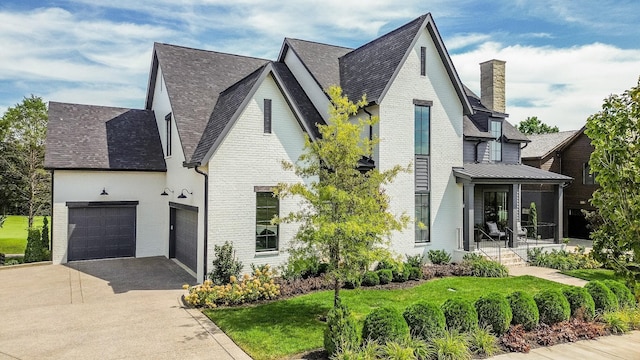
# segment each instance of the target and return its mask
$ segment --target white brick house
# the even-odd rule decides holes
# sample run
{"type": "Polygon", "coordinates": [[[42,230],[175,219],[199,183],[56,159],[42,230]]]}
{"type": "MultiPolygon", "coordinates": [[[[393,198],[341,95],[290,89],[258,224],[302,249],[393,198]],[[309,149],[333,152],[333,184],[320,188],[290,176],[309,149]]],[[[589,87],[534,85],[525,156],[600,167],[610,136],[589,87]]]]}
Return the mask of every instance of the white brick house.
{"type": "Polygon", "coordinates": [[[475,111],[450,59],[430,14],[426,14],[395,30],[356,49],[285,38],[278,60],[272,61],[155,43],[145,109],[139,110],[50,102],[45,166],[53,172],[53,263],[122,256],[164,256],[176,259],[200,281],[206,276],[215,246],[231,240],[246,270],[251,263],[278,265],[287,260],[287,245],[297,230],[296,224],[268,225],[268,220],[275,214],[286,214],[300,204],[296,199],[279,200],[270,196],[269,189],[280,182],[302,182],[294,173],[282,170],[282,160],[294,162],[302,152],[305,132],[313,139],[318,136],[316,125],[327,122],[329,101],[324,89],[337,84],[354,100],[365,93],[370,103],[360,116],[378,115],[381,121],[369,132],[382,139],[371,160],[380,169],[413,163],[415,172],[401,175],[385,189],[391,198],[391,211],[397,214],[406,213],[427,224],[427,229],[410,228],[392,236],[392,248],[399,254],[419,254],[431,249],[453,250],[460,248],[465,230],[463,219],[463,187],[453,170],[464,168],[464,145],[468,119],[475,111]]]}

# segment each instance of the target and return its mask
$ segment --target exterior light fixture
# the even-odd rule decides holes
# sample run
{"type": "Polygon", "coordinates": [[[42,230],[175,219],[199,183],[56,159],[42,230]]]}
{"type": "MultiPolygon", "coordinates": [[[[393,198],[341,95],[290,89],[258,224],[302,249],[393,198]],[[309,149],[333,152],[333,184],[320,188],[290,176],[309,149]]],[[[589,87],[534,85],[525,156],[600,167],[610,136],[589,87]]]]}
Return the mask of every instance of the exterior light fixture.
{"type": "Polygon", "coordinates": [[[186,192],[191,195],[194,193],[190,192],[186,189],[182,189],[181,194],[176,198],[183,199],[187,198],[187,196],[185,195],[185,191],[186,192]]]}
{"type": "Polygon", "coordinates": [[[100,195],[103,196],[109,195],[107,191],[106,192],[106,188],[103,187],[102,192],[101,191],[100,195]]]}
{"type": "Polygon", "coordinates": [[[166,186],[163,190],[163,192],[159,195],[164,196],[168,196],[167,190],[168,191],[172,193],[174,193],[174,191],[167,187],[166,186]]]}

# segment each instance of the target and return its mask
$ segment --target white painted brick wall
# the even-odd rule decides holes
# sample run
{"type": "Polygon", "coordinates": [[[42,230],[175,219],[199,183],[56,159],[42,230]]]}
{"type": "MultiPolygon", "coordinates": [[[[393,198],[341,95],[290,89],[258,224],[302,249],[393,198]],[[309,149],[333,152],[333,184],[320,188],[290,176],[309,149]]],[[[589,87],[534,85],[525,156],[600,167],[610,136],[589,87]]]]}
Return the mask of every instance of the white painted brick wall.
{"type": "MultiPolygon", "coordinates": [[[[283,170],[281,164],[283,160],[295,162],[301,153],[304,145],[303,132],[272,77],[268,76],[261,85],[235,124],[209,162],[209,182],[210,186],[208,255],[210,263],[214,256],[213,245],[220,245],[227,241],[232,241],[238,258],[244,263],[244,272],[251,272],[250,264],[270,264],[274,267],[285,262],[288,257],[286,250],[288,242],[297,232],[297,224],[281,224],[279,230],[279,252],[260,255],[255,250],[256,213],[256,194],[253,186],[272,186],[282,182],[298,182],[303,181],[292,172],[283,170]],[[266,98],[272,99],[272,134],[263,134],[263,101],[266,98]]],[[[280,202],[280,214],[285,215],[299,207],[299,200],[289,198],[280,202]]]]}

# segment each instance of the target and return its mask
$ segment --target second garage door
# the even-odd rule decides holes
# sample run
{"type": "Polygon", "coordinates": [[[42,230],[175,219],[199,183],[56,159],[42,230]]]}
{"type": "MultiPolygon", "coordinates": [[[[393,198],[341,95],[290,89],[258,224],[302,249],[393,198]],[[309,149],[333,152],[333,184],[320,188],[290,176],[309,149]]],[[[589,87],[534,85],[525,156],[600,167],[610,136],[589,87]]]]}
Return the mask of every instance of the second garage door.
{"type": "Polygon", "coordinates": [[[172,224],[174,233],[172,237],[175,239],[172,245],[173,248],[171,252],[176,259],[193,271],[197,273],[197,241],[198,215],[197,211],[179,208],[171,208],[172,216],[172,224]]]}
{"type": "Polygon", "coordinates": [[[124,257],[134,257],[136,246],[136,206],[88,206],[86,207],[69,207],[68,218],[69,222],[68,243],[68,261],[124,257]]]}

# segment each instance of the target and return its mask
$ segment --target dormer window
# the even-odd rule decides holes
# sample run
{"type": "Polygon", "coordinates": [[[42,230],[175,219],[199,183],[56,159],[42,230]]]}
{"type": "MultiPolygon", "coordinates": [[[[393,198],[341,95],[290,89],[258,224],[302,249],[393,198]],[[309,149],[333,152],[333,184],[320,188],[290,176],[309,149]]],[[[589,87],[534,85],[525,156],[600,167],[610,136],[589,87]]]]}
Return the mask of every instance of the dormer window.
{"type": "Polygon", "coordinates": [[[165,143],[166,147],[165,152],[165,156],[167,157],[171,156],[171,145],[172,141],[171,137],[172,119],[172,113],[168,113],[165,117],[166,131],[165,143]]]}
{"type": "Polygon", "coordinates": [[[498,120],[490,120],[490,131],[494,140],[489,142],[490,148],[490,160],[496,162],[502,162],[502,121],[498,120]]]}
{"type": "Polygon", "coordinates": [[[420,74],[421,76],[425,76],[426,74],[426,47],[421,47],[420,50],[420,74]]]}

